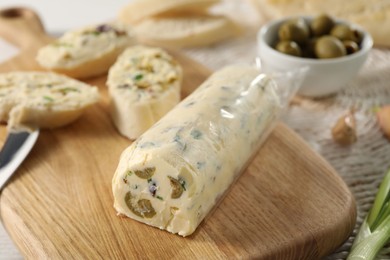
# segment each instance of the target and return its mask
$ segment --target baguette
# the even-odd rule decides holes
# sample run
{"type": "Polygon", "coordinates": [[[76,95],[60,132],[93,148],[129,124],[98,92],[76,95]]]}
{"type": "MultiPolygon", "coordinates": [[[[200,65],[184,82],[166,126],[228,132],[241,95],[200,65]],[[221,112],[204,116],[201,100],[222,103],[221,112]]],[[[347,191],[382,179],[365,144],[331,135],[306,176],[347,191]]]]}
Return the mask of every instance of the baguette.
{"type": "Polygon", "coordinates": [[[118,55],[127,47],[135,43],[134,33],[130,27],[116,23],[106,24],[96,26],[89,26],[76,30],[65,33],[64,35],[55,42],[41,48],[38,52],[36,59],[41,66],[47,69],[76,78],[82,79],[100,75],[106,73],[111,65],[114,63],[118,55]]]}
{"type": "Polygon", "coordinates": [[[119,20],[124,23],[129,23],[133,24],[142,20],[142,19],[157,15],[177,13],[189,11],[195,12],[197,11],[201,12],[205,10],[209,7],[221,1],[219,0],[135,0],[123,8],[121,10],[119,14],[119,20]]]}
{"type": "Polygon", "coordinates": [[[217,16],[205,14],[194,14],[190,15],[156,17],[144,20],[135,26],[135,31],[140,41],[148,44],[157,45],[165,47],[193,47],[210,45],[226,39],[236,34],[238,28],[231,20],[224,16],[217,16]]]}
{"type": "Polygon", "coordinates": [[[12,72],[8,73],[0,74],[0,121],[4,122],[8,122],[7,128],[12,131],[31,130],[38,128],[57,128],[69,124],[81,116],[85,109],[98,101],[99,97],[97,88],[67,77],[53,73],[41,72],[12,72]]]}

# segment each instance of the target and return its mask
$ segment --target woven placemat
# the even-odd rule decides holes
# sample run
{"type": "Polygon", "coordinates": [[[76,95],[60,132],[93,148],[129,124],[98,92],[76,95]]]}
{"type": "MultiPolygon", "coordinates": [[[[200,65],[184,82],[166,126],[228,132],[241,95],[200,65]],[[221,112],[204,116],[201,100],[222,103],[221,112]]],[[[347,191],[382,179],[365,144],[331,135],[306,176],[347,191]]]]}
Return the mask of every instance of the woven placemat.
{"type": "MultiPolygon", "coordinates": [[[[317,100],[299,97],[295,100],[283,118],[284,122],[295,131],[316,151],[320,154],[331,164],[344,180],[352,192],[356,200],[358,214],[355,228],[351,236],[343,245],[325,259],[346,259],[356,233],[372,204],[379,185],[385,173],[390,166],[390,141],[384,137],[380,129],[373,109],[381,105],[390,104],[390,49],[373,49],[370,54],[366,63],[357,78],[353,80],[341,91],[335,95],[317,100]],[[343,147],[334,142],[331,135],[331,129],[336,122],[350,108],[355,108],[358,140],[355,144],[343,147]]],[[[240,17],[240,21],[245,29],[241,37],[211,47],[198,49],[189,49],[185,52],[195,59],[213,69],[218,69],[230,63],[253,63],[257,54],[256,35],[262,21],[252,6],[245,1],[235,0],[227,0],[214,11],[224,13],[236,18],[240,17]]],[[[379,254],[378,259],[390,259],[390,244],[379,254]]]]}
{"type": "MultiPolygon", "coordinates": [[[[326,159],[342,177],[354,195],[357,205],[357,221],[354,232],[344,245],[326,259],[345,259],[347,256],[357,231],[368,212],[372,204],[379,185],[385,173],[390,167],[390,141],[386,139],[380,129],[374,112],[374,108],[381,105],[390,104],[390,51],[374,49],[371,53],[365,66],[358,77],[347,85],[346,89],[334,96],[320,100],[302,99],[292,106],[284,117],[284,121],[310,144],[309,145],[326,159]],[[350,108],[354,108],[356,118],[358,139],[356,143],[346,147],[342,147],[333,141],[330,130],[340,116],[350,108]]],[[[390,259],[389,249],[384,249],[378,259],[390,259]]]]}

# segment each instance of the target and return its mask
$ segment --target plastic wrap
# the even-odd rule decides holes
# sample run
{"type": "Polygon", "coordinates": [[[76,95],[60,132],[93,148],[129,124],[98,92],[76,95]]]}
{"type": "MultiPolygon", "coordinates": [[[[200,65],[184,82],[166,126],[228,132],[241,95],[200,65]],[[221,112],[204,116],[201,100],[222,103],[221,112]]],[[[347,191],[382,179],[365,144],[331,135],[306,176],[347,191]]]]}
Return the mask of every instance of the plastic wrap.
{"type": "Polygon", "coordinates": [[[200,223],[243,170],[265,139],[300,84],[303,73],[286,73],[269,76],[260,73],[258,69],[250,66],[229,66],[215,73],[194,92],[179,104],[123,152],[113,180],[114,206],[117,212],[147,224],[184,236],[192,234],[200,223]]]}

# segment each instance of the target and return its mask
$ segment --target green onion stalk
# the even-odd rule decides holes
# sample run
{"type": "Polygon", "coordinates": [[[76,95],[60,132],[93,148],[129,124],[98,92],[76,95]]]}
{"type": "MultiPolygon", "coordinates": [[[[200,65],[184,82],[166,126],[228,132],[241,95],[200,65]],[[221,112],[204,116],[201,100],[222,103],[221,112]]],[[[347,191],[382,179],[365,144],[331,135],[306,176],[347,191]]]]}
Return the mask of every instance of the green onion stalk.
{"type": "Polygon", "coordinates": [[[379,188],[372,207],[361,226],[352,246],[351,251],[347,259],[348,260],[367,260],[374,259],[378,253],[388,241],[390,237],[390,168],[384,178],[379,188]]]}

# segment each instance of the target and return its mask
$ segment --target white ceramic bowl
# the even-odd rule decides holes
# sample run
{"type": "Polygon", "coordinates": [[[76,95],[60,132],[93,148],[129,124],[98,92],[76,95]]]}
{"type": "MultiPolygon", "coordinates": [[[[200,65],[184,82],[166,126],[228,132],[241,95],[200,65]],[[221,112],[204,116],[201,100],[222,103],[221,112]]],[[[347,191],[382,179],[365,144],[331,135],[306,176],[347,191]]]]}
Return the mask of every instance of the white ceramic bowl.
{"type": "MultiPolygon", "coordinates": [[[[369,33],[357,25],[340,20],[335,19],[336,23],[341,23],[348,24],[362,32],[364,37],[361,45],[361,49],[357,52],[343,57],[328,59],[318,59],[302,58],[284,54],[276,50],[272,46],[277,42],[278,29],[283,22],[294,17],[290,17],[282,19],[275,20],[263,26],[258,33],[258,53],[261,60],[262,68],[265,72],[284,71],[294,70],[300,67],[307,67],[308,71],[307,75],[303,82],[298,94],[311,97],[320,97],[335,93],[344,87],[351,80],[356,77],[366,60],[373,45],[373,40],[369,33]]],[[[308,22],[312,21],[312,17],[303,17],[308,22]]]]}

